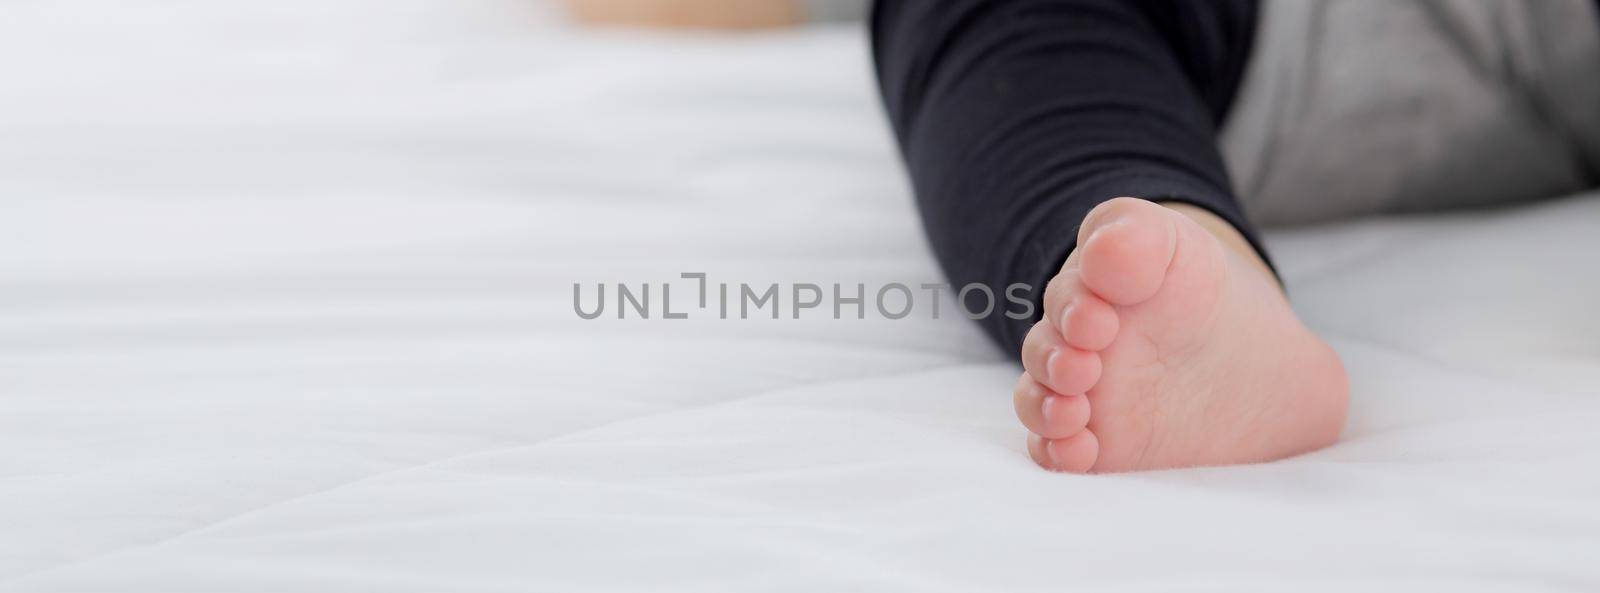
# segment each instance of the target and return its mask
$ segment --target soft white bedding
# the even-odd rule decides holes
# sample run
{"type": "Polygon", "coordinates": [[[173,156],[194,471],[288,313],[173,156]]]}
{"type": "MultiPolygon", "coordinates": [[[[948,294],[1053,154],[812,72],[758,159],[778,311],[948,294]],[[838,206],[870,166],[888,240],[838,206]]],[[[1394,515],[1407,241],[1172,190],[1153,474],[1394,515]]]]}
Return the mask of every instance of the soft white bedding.
{"type": "Polygon", "coordinates": [[[1353,378],[1354,412],[1339,446],[1267,465],[1089,477],[1044,473],[1027,461],[1008,393],[1016,372],[965,319],[918,314],[901,320],[578,319],[571,284],[663,282],[699,270],[716,282],[916,283],[938,281],[874,98],[862,35],[847,28],[717,39],[616,33],[590,37],[519,23],[512,7],[444,2],[76,2],[7,6],[0,101],[0,590],[559,591],[675,590],[1098,591],[1592,590],[1600,587],[1600,267],[1600,196],[1579,197],[1507,212],[1363,222],[1270,237],[1300,312],[1340,350],[1353,378]]]}

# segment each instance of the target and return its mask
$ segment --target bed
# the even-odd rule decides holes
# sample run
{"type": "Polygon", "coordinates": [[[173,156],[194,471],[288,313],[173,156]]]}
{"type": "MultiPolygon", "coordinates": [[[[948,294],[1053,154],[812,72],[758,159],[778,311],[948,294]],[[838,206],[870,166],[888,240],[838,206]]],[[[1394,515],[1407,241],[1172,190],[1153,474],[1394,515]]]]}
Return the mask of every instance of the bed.
{"type": "Polygon", "coordinates": [[[1600,590],[1600,265],[1600,195],[1575,196],[1515,209],[1367,220],[1269,234],[1297,311],[1336,347],[1352,375],[1352,414],[1339,445],[1306,456],[1260,465],[1094,476],[1048,474],[1028,461],[1008,393],[1017,369],[960,316],[767,318],[580,318],[573,286],[668,284],[689,304],[692,272],[714,283],[883,285],[939,282],[874,96],[863,33],[845,25],[730,37],[570,31],[513,2],[23,2],[0,29],[7,78],[0,99],[0,591],[1348,591],[1600,590]]]}

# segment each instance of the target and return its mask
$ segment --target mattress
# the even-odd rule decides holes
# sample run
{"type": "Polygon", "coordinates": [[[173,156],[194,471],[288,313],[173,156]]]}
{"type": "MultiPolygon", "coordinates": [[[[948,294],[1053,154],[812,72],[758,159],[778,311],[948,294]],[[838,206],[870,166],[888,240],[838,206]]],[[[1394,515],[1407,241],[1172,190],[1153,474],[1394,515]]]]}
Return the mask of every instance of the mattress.
{"type": "Polygon", "coordinates": [[[81,0],[11,6],[0,34],[6,91],[0,99],[0,591],[1347,591],[1547,591],[1600,589],[1600,265],[1600,195],[1573,196],[1514,209],[1366,220],[1270,233],[1268,241],[1304,320],[1333,343],[1352,375],[1352,414],[1339,444],[1314,454],[1258,465],[1089,476],[1046,473],[1028,461],[1008,393],[1018,370],[961,315],[916,312],[901,319],[818,310],[722,316],[695,303],[697,272],[711,285],[855,287],[940,282],[874,95],[863,33],[846,25],[732,36],[573,31],[547,22],[547,9],[510,2],[239,2],[81,0]],[[687,317],[578,315],[599,285],[669,288],[687,317]]]}

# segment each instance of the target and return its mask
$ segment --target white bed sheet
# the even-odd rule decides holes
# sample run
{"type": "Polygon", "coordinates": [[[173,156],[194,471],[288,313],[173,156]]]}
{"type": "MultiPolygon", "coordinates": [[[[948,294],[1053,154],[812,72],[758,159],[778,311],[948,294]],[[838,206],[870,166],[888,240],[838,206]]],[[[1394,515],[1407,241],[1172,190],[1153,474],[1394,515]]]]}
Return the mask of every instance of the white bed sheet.
{"type": "Polygon", "coordinates": [[[1340,444],[1319,453],[1265,465],[1090,477],[1044,473],[1028,462],[1007,394],[1016,371],[962,318],[883,320],[578,320],[572,309],[572,282],[663,282],[696,270],[724,282],[937,282],[873,94],[862,35],[847,28],[714,39],[619,33],[591,36],[519,23],[511,6],[440,2],[119,3],[79,1],[8,6],[0,113],[0,591],[449,591],[790,590],[972,591],[1593,590],[1600,587],[1600,265],[1600,196],[1578,197],[1512,211],[1362,222],[1270,236],[1299,311],[1338,348],[1353,377],[1353,414],[1340,444]]]}

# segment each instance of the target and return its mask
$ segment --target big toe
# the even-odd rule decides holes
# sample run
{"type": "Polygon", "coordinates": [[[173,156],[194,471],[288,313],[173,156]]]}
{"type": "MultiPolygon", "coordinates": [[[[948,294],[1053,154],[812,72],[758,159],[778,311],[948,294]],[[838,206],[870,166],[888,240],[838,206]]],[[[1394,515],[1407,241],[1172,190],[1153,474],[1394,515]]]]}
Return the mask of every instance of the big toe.
{"type": "Polygon", "coordinates": [[[1177,242],[1176,213],[1149,201],[1131,198],[1118,198],[1098,205],[1085,219],[1079,233],[1080,271],[1084,285],[1102,298],[1114,305],[1130,305],[1140,303],[1154,296],[1161,288],[1167,268],[1175,253],[1177,242]]]}

